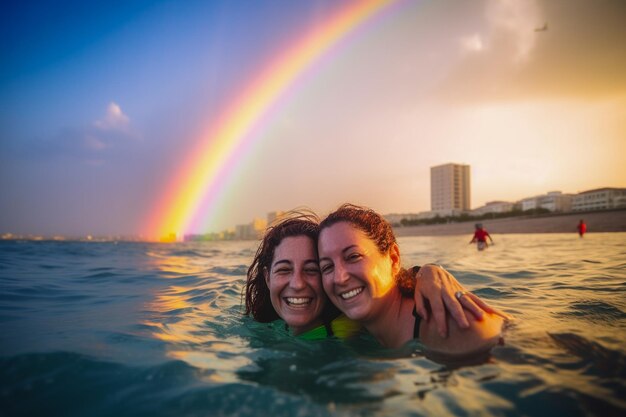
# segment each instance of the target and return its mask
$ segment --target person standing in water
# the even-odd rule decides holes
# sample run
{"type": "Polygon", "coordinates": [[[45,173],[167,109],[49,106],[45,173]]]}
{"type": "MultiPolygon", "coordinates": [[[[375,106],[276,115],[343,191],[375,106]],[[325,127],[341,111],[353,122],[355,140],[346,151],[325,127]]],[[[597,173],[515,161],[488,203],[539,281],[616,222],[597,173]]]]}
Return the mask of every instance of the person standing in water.
{"type": "Polygon", "coordinates": [[[493,240],[487,231],[483,227],[481,223],[477,223],[475,226],[475,232],[470,244],[477,242],[477,250],[483,250],[488,247],[487,240],[488,237],[492,245],[493,244],[493,240]]]}
{"type": "Polygon", "coordinates": [[[583,237],[587,230],[587,226],[584,221],[583,219],[580,219],[579,223],[577,226],[578,233],[581,239],[583,237]]]}

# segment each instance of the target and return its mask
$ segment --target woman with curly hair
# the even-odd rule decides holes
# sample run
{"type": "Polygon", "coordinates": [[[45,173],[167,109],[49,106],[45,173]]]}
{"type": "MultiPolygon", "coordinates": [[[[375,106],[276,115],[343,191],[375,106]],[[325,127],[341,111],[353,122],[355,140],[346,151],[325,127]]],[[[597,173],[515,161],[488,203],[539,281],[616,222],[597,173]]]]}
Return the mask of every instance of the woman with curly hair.
{"type": "MultiPolygon", "coordinates": [[[[487,352],[500,340],[504,315],[497,312],[485,314],[483,320],[476,320],[470,315],[469,326],[463,329],[452,319],[448,320],[450,332],[448,338],[441,337],[432,321],[422,320],[416,312],[420,301],[402,291],[398,283],[410,273],[401,267],[400,251],[390,224],[379,214],[370,209],[349,204],[345,204],[327,216],[320,224],[318,242],[319,261],[324,289],[331,302],[349,318],[361,324],[385,347],[398,348],[413,339],[419,338],[431,356],[458,358],[468,357],[487,352]]],[[[464,306],[476,303],[477,296],[465,291],[457,291],[454,297],[464,306]]]]}

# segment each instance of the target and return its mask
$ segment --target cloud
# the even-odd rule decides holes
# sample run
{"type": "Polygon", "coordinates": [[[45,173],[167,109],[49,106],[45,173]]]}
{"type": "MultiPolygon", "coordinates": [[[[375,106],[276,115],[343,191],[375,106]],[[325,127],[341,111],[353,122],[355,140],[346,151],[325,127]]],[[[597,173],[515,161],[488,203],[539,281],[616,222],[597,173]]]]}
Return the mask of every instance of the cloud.
{"type": "Polygon", "coordinates": [[[130,122],[129,117],[122,112],[121,107],[117,103],[111,102],[108,106],[104,119],[95,121],[94,124],[97,127],[104,130],[124,130],[128,129],[130,122]]]}
{"type": "Polygon", "coordinates": [[[557,0],[539,3],[533,0],[486,0],[482,18],[475,18],[467,22],[463,32],[466,36],[454,36],[457,59],[432,92],[436,97],[446,102],[466,103],[471,102],[502,102],[536,100],[560,100],[565,98],[579,100],[611,100],[626,96],[626,52],[622,40],[626,38],[626,25],[622,24],[626,11],[626,2],[603,0],[591,2],[584,0],[557,0]],[[535,31],[545,26],[547,30],[535,31]]]}
{"type": "Polygon", "coordinates": [[[463,37],[460,42],[463,50],[469,52],[478,52],[482,51],[485,47],[484,43],[480,35],[474,33],[474,35],[463,37]]]}
{"type": "Polygon", "coordinates": [[[82,148],[91,153],[100,153],[113,147],[120,147],[128,139],[137,139],[141,137],[131,128],[130,119],[122,110],[119,104],[115,102],[110,102],[103,118],[94,122],[92,127],[85,128],[80,135],[82,136],[82,148]]]}
{"type": "Polygon", "coordinates": [[[100,151],[106,148],[107,146],[104,142],[99,139],[91,134],[87,134],[84,139],[83,143],[84,143],[86,148],[95,151],[100,151]]]}
{"type": "Polygon", "coordinates": [[[463,52],[480,52],[484,50],[490,45],[498,49],[499,53],[505,52],[506,56],[514,62],[521,63],[526,62],[535,46],[537,37],[534,29],[538,24],[542,23],[541,12],[535,0],[487,0],[485,11],[486,27],[484,31],[487,35],[474,34],[461,37],[460,44],[463,52]]]}
{"type": "Polygon", "coordinates": [[[514,46],[512,51],[514,61],[519,62],[523,62],[527,60],[535,46],[537,38],[534,28],[543,23],[540,10],[535,0],[491,0],[487,3],[486,14],[487,20],[491,28],[491,37],[510,37],[514,46]]]}
{"type": "Polygon", "coordinates": [[[81,125],[65,126],[48,137],[37,138],[36,140],[13,141],[11,146],[6,149],[18,158],[31,158],[40,159],[61,158],[67,161],[71,160],[91,166],[100,166],[112,163],[122,163],[141,151],[141,135],[132,126],[128,117],[117,103],[111,102],[108,106],[104,115],[101,119],[81,125]]]}

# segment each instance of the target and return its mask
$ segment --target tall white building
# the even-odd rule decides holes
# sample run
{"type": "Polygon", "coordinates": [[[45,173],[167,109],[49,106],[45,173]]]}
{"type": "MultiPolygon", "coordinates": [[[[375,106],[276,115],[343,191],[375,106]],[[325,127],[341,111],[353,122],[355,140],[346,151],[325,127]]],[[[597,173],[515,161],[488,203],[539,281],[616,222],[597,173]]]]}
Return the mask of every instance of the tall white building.
{"type": "Polygon", "coordinates": [[[443,215],[451,215],[470,210],[470,165],[448,163],[439,166],[431,167],[431,211],[443,215]]]}

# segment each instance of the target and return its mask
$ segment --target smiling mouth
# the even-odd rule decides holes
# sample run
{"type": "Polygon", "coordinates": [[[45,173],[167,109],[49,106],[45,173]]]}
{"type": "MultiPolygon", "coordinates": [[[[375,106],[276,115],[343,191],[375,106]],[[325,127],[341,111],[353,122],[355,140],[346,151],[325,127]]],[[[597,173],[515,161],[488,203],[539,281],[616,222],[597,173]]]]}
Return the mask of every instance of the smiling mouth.
{"type": "Polygon", "coordinates": [[[303,307],[308,305],[312,302],[313,298],[311,297],[285,297],[284,299],[286,303],[290,306],[297,307],[303,307]]]}
{"type": "Polygon", "coordinates": [[[340,295],[341,298],[345,300],[351,299],[361,293],[364,289],[364,287],[361,287],[354,289],[341,294],[340,295]]]}

